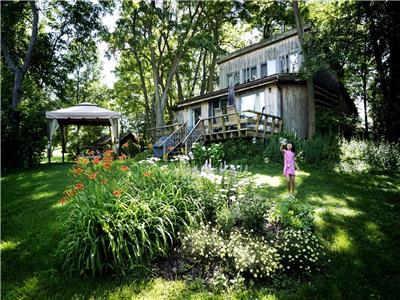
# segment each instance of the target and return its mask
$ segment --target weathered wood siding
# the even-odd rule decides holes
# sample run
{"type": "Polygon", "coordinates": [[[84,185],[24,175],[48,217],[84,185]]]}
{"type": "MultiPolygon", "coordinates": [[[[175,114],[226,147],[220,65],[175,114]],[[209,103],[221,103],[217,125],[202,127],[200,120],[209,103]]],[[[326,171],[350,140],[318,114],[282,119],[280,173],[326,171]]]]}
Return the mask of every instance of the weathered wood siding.
{"type": "Polygon", "coordinates": [[[300,138],[305,138],[307,134],[307,89],[305,84],[281,84],[282,98],[282,104],[283,130],[289,132],[295,132],[300,138]]]}
{"type": "Polygon", "coordinates": [[[229,73],[239,72],[240,83],[244,83],[243,74],[243,69],[254,66],[258,67],[257,68],[257,78],[261,78],[261,65],[269,60],[276,60],[276,70],[279,74],[279,57],[299,51],[299,43],[297,35],[284,39],[273,44],[255,50],[237,57],[235,57],[227,61],[223,62],[219,64],[219,88],[222,89],[228,87],[227,76],[229,73]]]}

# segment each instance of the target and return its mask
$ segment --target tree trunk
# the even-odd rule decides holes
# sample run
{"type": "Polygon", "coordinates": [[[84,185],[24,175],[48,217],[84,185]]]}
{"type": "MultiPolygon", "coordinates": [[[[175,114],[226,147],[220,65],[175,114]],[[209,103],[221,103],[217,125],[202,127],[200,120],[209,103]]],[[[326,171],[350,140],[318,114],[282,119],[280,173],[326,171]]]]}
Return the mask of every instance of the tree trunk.
{"type": "Polygon", "coordinates": [[[198,80],[198,76],[201,62],[203,52],[203,48],[202,50],[201,48],[199,58],[196,66],[195,73],[193,80],[193,82],[191,86],[190,91],[189,98],[190,98],[194,96],[194,90],[198,80]]]}
{"type": "Polygon", "coordinates": [[[365,131],[365,137],[368,138],[369,136],[368,118],[367,107],[367,75],[365,72],[362,77],[363,85],[363,97],[364,113],[365,131]]]}
{"type": "MultiPolygon", "coordinates": [[[[307,78],[307,98],[308,96],[307,105],[308,109],[307,120],[307,137],[312,138],[315,133],[315,106],[314,91],[313,78],[307,78]]],[[[300,17],[298,6],[298,2],[295,0],[292,1],[298,36],[302,55],[305,60],[306,56],[304,52],[304,46],[303,29],[300,17]]]]}
{"type": "Polygon", "coordinates": [[[219,27],[220,25],[218,21],[214,24],[213,29],[213,37],[214,47],[215,47],[212,52],[212,60],[209,69],[208,81],[207,86],[207,92],[211,92],[213,91],[214,81],[214,76],[217,58],[218,56],[218,51],[217,51],[219,44],[219,27]]]}
{"type": "Polygon", "coordinates": [[[200,95],[203,95],[205,93],[207,82],[206,77],[207,79],[207,70],[206,66],[207,56],[207,50],[205,50],[204,56],[202,64],[202,78],[200,91],[200,95]]]}

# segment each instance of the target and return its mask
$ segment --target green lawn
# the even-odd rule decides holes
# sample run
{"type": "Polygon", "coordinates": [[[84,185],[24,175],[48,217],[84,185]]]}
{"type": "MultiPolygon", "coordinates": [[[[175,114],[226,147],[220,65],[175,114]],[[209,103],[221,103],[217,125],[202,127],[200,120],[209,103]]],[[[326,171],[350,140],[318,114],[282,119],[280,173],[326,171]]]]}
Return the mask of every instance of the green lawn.
{"type": "MultiPolygon", "coordinates": [[[[314,170],[303,172],[298,176],[297,197],[309,202],[316,208],[317,233],[324,239],[329,250],[332,262],[322,276],[317,276],[310,282],[292,282],[281,289],[275,288],[256,289],[238,293],[211,294],[197,285],[157,278],[140,281],[133,276],[122,279],[105,278],[93,280],[84,280],[75,276],[71,277],[60,272],[60,263],[55,255],[57,246],[63,235],[60,222],[57,218],[63,207],[58,204],[64,188],[70,181],[67,175],[70,164],[54,164],[50,166],[44,165],[34,170],[13,172],[1,178],[2,218],[1,257],[2,277],[1,294],[4,299],[82,299],[96,299],[101,298],[120,299],[224,299],[228,298],[253,299],[400,299],[400,178],[374,175],[350,175],[314,170]]],[[[260,164],[249,167],[254,179],[258,184],[263,184],[262,191],[269,198],[285,193],[285,187],[281,172],[281,166],[260,164]]]]}

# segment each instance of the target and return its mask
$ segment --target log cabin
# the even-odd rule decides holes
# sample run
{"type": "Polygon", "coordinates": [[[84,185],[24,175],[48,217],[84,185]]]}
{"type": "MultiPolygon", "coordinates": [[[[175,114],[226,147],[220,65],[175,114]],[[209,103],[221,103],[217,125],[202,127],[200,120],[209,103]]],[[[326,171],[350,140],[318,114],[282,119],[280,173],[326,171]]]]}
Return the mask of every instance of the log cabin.
{"type": "MultiPolygon", "coordinates": [[[[302,138],[307,138],[307,94],[306,81],[300,78],[299,72],[303,59],[300,49],[297,31],[294,29],[249,46],[219,58],[217,62],[219,69],[219,85],[218,90],[181,101],[175,106],[175,118],[173,124],[160,128],[153,128],[151,132],[157,141],[154,146],[159,148],[159,152],[167,156],[178,151],[187,153],[194,142],[201,140],[208,142],[218,141],[234,138],[250,138],[264,141],[271,134],[277,133],[283,130],[295,133],[302,138]]],[[[350,110],[340,90],[338,81],[328,71],[317,73],[314,79],[315,106],[332,109],[350,110]]],[[[308,25],[304,31],[310,30],[308,25]]]]}

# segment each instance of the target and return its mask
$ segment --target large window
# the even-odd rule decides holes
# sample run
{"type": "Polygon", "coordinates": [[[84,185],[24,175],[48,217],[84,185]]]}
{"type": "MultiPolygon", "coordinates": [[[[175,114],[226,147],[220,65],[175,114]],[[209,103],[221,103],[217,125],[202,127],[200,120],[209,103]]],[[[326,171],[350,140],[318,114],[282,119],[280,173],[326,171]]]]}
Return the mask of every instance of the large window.
{"type": "Polygon", "coordinates": [[[233,72],[235,73],[231,73],[227,75],[228,81],[228,86],[231,86],[229,85],[239,83],[239,72],[233,72]]]}
{"type": "Polygon", "coordinates": [[[279,72],[282,73],[289,73],[289,59],[288,55],[284,55],[286,56],[280,56],[279,59],[279,72]]]}
{"type": "MultiPolygon", "coordinates": [[[[258,92],[242,96],[240,99],[240,109],[242,112],[246,110],[251,110],[261,112],[264,104],[264,99],[265,95],[263,91],[259,92],[258,92]]],[[[244,113],[244,115],[249,116],[254,116],[254,114],[250,113],[246,112],[248,113],[244,113]]]]}
{"type": "Polygon", "coordinates": [[[249,82],[249,81],[257,79],[257,68],[258,67],[255,66],[251,67],[243,69],[243,78],[244,82],[249,82]]]}
{"type": "Polygon", "coordinates": [[[300,54],[298,53],[293,53],[288,55],[289,67],[289,72],[292,73],[297,72],[299,71],[300,63],[300,54]]]}
{"type": "Polygon", "coordinates": [[[274,59],[275,60],[270,60],[267,62],[268,66],[268,76],[272,75],[277,73],[276,66],[276,60],[274,59]]]}
{"type": "Polygon", "coordinates": [[[268,76],[268,65],[267,63],[263,63],[262,65],[261,63],[261,77],[265,77],[268,76]]]}

